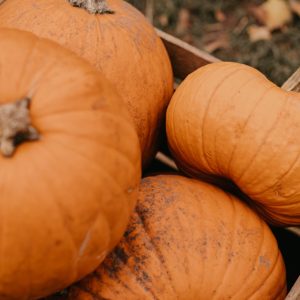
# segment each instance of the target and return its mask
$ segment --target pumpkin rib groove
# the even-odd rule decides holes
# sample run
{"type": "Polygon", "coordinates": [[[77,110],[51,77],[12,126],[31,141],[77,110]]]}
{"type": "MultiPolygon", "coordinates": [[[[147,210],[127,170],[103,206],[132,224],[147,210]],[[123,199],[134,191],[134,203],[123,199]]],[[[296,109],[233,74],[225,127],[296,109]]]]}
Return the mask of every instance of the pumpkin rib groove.
{"type": "MultiPolygon", "coordinates": [[[[257,151],[253,154],[248,165],[245,168],[245,170],[251,169],[250,168],[255,161],[256,158],[259,154],[259,152],[266,143],[266,141],[270,135],[274,130],[274,125],[278,124],[279,121],[282,116],[280,112],[282,111],[282,110],[287,104],[288,103],[284,102],[278,114],[271,127],[267,130],[265,135],[260,145],[258,145],[257,151]]],[[[237,179],[237,181],[241,180],[245,172],[237,179]]]]}
{"type": "MultiPolygon", "coordinates": [[[[260,289],[266,282],[268,278],[272,275],[273,275],[273,269],[277,267],[277,263],[280,257],[280,254],[277,248],[277,253],[276,258],[272,265],[272,269],[268,271],[268,272],[265,278],[258,287],[256,287],[254,291],[248,296],[250,296],[249,300],[253,298],[260,290],[260,289]]],[[[256,258],[257,264],[259,264],[259,252],[256,258]]],[[[263,240],[265,236],[265,230],[260,231],[263,233],[263,240]]],[[[247,276],[247,279],[243,282],[247,284],[248,278],[251,276],[247,276]]],[[[242,291],[238,290],[238,293],[234,295],[236,296],[242,291]]],[[[263,224],[261,219],[260,218],[260,222],[261,226],[263,224]]],[[[259,251],[262,245],[262,241],[259,248],[258,246],[259,251]]],[[[253,272],[252,271],[249,275],[253,274],[253,272]]]]}
{"type": "MultiPolygon", "coordinates": [[[[239,140],[243,138],[243,135],[248,124],[252,116],[258,105],[263,99],[268,92],[274,87],[272,86],[270,86],[266,88],[266,89],[255,103],[252,108],[244,123],[242,130],[242,134],[239,136],[239,140]]],[[[236,153],[237,149],[237,148],[239,145],[239,143],[237,142],[233,152],[230,159],[228,169],[228,175],[232,174],[231,167],[232,161],[236,153]]],[[[247,170],[247,168],[244,169],[247,170]]]]}
{"type": "MultiPolygon", "coordinates": [[[[215,133],[214,142],[214,156],[216,160],[216,167],[217,173],[221,175],[222,176],[227,176],[228,173],[226,173],[226,171],[228,172],[228,168],[230,161],[232,157],[230,156],[228,162],[227,168],[224,168],[220,167],[220,162],[217,149],[218,148],[216,144],[217,144],[218,136],[217,132],[220,130],[222,131],[223,127],[224,126],[220,126],[216,129],[215,133]]],[[[254,82],[252,81],[259,81],[263,80],[260,78],[254,77],[249,80],[245,82],[238,87],[233,95],[231,95],[231,99],[233,99],[239,94],[241,89],[245,88],[249,84],[254,82]]],[[[226,110],[229,108],[226,108],[224,113],[224,111],[223,110],[223,114],[226,115],[226,110]]],[[[234,145],[232,153],[233,152],[235,147],[236,147],[237,143],[234,145]]],[[[219,117],[221,119],[222,117],[222,113],[219,117]]]]}
{"type": "MultiPolygon", "coordinates": [[[[170,273],[170,272],[165,263],[163,258],[162,254],[154,244],[152,240],[147,231],[146,226],[139,213],[136,211],[138,218],[139,218],[142,229],[146,236],[150,245],[151,245],[155,255],[159,262],[166,272],[167,277],[169,281],[171,287],[174,292],[176,292],[170,273]]],[[[160,298],[155,297],[155,300],[160,298]]]]}
{"type": "MultiPolygon", "coordinates": [[[[179,211],[177,210],[175,210],[175,214],[174,215],[177,221],[177,225],[179,226],[179,231],[184,232],[185,232],[185,229],[183,225],[179,215],[179,211]]],[[[184,266],[185,274],[188,275],[190,274],[190,271],[188,262],[188,258],[187,257],[183,264],[184,266]]],[[[188,253],[188,248],[186,244],[186,239],[183,239],[183,241],[182,245],[185,253],[188,253]]],[[[191,283],[189,281],[188,283],[188,287],[191,287],[191,283]]],[[[175,298],[179,299],[179,296],[176,294],[177,297],[175,298]]]]}
{"type": "MultiPolygon", "coordinates": [[[[274,270],[277,265],[277,263],[279,259],[280,256],[278,251],[277,250],[277,255],[275,261],[275,263],[273,265],[271,270],[264,279],[261,283],[256,289],[252,295],[251,294],[249,300],[255,299],[255,295],[259,292],[260,288],[265,284],[266,284],[267,281],[270,277],[274,270]]],[[[279,289],[279,292],[281,292],[281,289],[279,289]]],[[[278,294],[278,291],[277,292],[278,294]]]]}
{"type": "MultiPolygon", "coordinates": [[[[102,144],[97,147],[102,148],[106,148],[110,151],[108,152],[114,152],[124,161],[126,161],[126,164],[134,171],[135,168],[134,167],[130,162],[129,158],[123,153],[120,150],[113,147],[110,145],[102,144]]],[[[93,161],[87,156],[82,152],[77,149],[69,147],[69,145],[68,144],[64,144],[56,140],[56,144],[60,144],[63,148],[68,149],[73,153],[74,152],[76,153],[87,160],[89,163],[93,163],[93,161]],[[75,150],[77,151],[74,151],[75,150]]],[[[98,164],[99,170],[101,167],[101,171],[103,171],[103,166],[98,164]]],[[[82,136],[79,137],[82,138],[82,136]]],[[[84,136],[83,139],[85,139],[84,136]]],[[[109,175],[111,176],[110,173],[109,175]]],[[[106,173],[106,170],[105,171],[106,173]]]]}
{"type": "MultiPolygon", "coordinates": [[[[174,138],[173,142],[176,146],[176,149],[178,149],[179,155],[182,156],[182,152],[179,146],[178,140],[177,133],[174,129],[175,124],[174,123],[175,118],[174,116],[176,112],[175,109],[172,112],[172,116],[169,118],[171,119],[170,126],[172,128],[172,132],[174,132],[174,138]]],[[[178,103],[178,101],[174,101],[173,106],[176,107],[178,103]]],[[[176,90],[180,93],[180,89],[176,90]]],[[[168,144],[170,147],[169,141],[168,144]]]]}
{"type": "MultiPolygon", "coordinates": [[[[77,246],[70,228],[66,217],[64,213],[63,215],[63,210],[61,205],[57,199],[56,195],[51,198],[51,200],[53,200],[48,202],[52,204],[49,206],[56,206],[56,210],[57,214],[60,218],[61,222],[61,229],[62,229],[66,232],[65,236],[68,236],[71,243],[72,244],[74,253],[77,253],[77,246]]],[[[41,175],[37,178],[42,178],[46,176],[46,172],[41,171],[37,163],[34,163],[34,158],[30,163],[35,165],[35,171],[40,173],[41,175]]],[[[77,272],[74,264],[72,270],[69,270],[69,275],[72,279],[72,282],[77,275],[77,272]]],[[[52,181],[48,179],[48,184],[50,185],[52,181]]],[[[52,192],[56,190],[52,189],[52,192]]],[[[28,257],[32,257],[29,254],[28,257]]],[[[28,273],[27,276],[29,277],[28,273]]],[[[30,299],[29,296],[28,299],[30,299]]]]}
{"type": "MultiPolygon", "coordinates": [[[[283,279],[282,281],[282,286],[280,290],[279,288],[277,292],[274,296],[275,299],[281,299],[281,297],[282,297],[284,296],[282,295],[287,293],[287,287],[283,279]]],[[[282,272],[285,272],[285,269],[280,268],[282,269],[280,274],[282,274],[282,272]]],[[[280,258],[280,253],[278,253],[278,261],[280,258]]]]}
{"type": "Polygon", "coordinates": [[[37,91],[39,87],[41,81],[45,80],[44,78],[52,71],[53,65],[55,62],[56,61],[52,61],[52,63],[48,63],[48,66],[43,66],[36,74],[30,82],[30,83],[26,96],[31,99],[35,98],[34,97],[34,95],[37,91]]]}
{"type": "Polygon", "coordinates": [[[130,271],[130,272],[136,280],[137,283],[142,287],[143,291],[152,296],[151,298],[154,300],[159,300],[158,296],[157,298],[156,296],[151,289],[149,289],[145,283],[140,279],[138,275],[139,275],[139,270],[135,270],[135,271],[131,268],[128,267],[125,260],[119,255],[118,251],[114,251],[113,254],[114,255],[118,258],[118,260],[122,262],[123,266],[130,271]]]}
{"type": "MultiPolygon", "coordinates": [[[[119,187],[118,188],[121,192],[121,194],[124,194],[125,192],[119,186],[115,178],[111,174],[106,171],[108,170],[103,169],[102,166],[97,165],[97,167],[95,164],[91,164],[95,170],[99,171],[104,172],[109,179],[112,179],[112,182],[114,182],[115,187],[119,187]]],[[[68,149],[70,152],[75,153],[79,156],[86,160],[87,162],[91,162],[89,158],[81,153],[79,152],[75,152],[71,151],[74,150],[69,148],[63,144],[60,145],[65,149],[68,149]]],[[[53,155],[53,152],[50,153],[53,155]]]]}
{"type": "MultiPolygon", "coordinates": [[[[263,235],[262,233],[262,237],[260,240],[259,247],[257,247],[257,252],[254,256],[253,254],[253,261],[252,265],[255,264],[255,261],[259,261],[257,259],[260,253],[261,247],[264,241],[264,234],[263,235]]],[[[236,208],[236,204],[237,204],[233,199],[232,195],[226,193],[229,197],[231,200],[231,201],[233,204],[236,217],[236,220],[239,216],[237,212],[240,210],[236,208]]],[[[244,285],[251,279],[251,273],[253,273],[253,271],[251,270],[252,272],[249,273],[246,278],[243,282],[243,286],[244,285]]],[[[231,296],[233,297],[237,295],[235,293],[239,293],[241,289],[240,287],[237,287],[237,291],[231,296]]],[[[263,229],[263,221],[259,220],[259,224],[261,225],[261,230],[262,228],[263,229]]],[[[226,276],[226,273],[227,275],[230,268],[229,269],[228,265],[224,276],[226,276]]],[[[248,210],[250,210],[250,209],[247,205],[247,214],[249,214],[248,210]]],[[[262,232],[264,233],[264,231],[262,230],[262,232]]],[[[242,221],[242,219],[239,220],[242,221]]],[[[232,249],[234,249],[233,246],[232,249]]],[[[231,272],[233,271],[231,270],[230,270],[231,272]]]]}
{"type": "MultiPolygon", "coordinates": [[[[126,126],[129,130],[130,131],[135,134],[135,130],[134,129],[131,125],[131,123],[128,118],[125,118],[123,114],[123,116],[119,115],[117,116],[110,111],[106,110],[101,110],[101,114],[105,115],[109,115],[116,123],[121,123],[121,120],[123,124],[122,125],[123,127],[126,123],[126,126]]],[[[71,110],[58,112],[53,113],[49,113],[49,115],[40,115],[37,117],[34,118],[37,119],[42,119],[60,116],[67,116],[75,114],[81,114],[86,115],[84,114],[88,113],[92,111],[87,109],[85,110],[78,110],[80,109],[71,111],[73,110],[71,110]]]]}
{"type": "MultiPolygon", "coordinates": [[[[99,177],[100,173],[102,177],[103,176],[104,176],[110,179],[113,184],[114,184],[115,188],[119,189],[121,193],[121,195],[124,195],[125,193],[118,184],[114,177],[110,174],[108,173],[106,169],[102,168],[99,170],[102,172],[97,172],[99,177]]],[[[112,228],[110,224],[108,222],[108,226],[110,230],[111,232],[112,230],[112,228]]],[[[94,167],[92,168],[96,168],[96,166],[95,164],[91,164],[89,165],[94,167]]],[[[89,161],[85,156],[79,155],[83,158],[89,161]]],[[[128,208],[128,214],[132,213],[129,210],[129,206],[128,208]]],[[[53,153],[53,152],[49,152],[49,153],[52,157],[53,153]]],[[[97,212],[97,215],[95,217],[96,220],[99,214],[97,212]]],[[[75,247],[76,250],[77,248],[76,243],[74,243],[75,247]]],[[[75,153],[80,154],[77,152],[75,152],[75,153]]],[[[73,154],[74,152],[71,151],[73,154]]],[[[99,210],[101,207],[100,205],[99,210]]],[[[65,147],[64,147],[65,149],[67,148],[65,147]]],[[[83,180],[83,179],[84,178],[80,179],[83,180]]],[[[54,197],[55,199],[57,198],[55,197],[54,197]]],[[[119,197],[122,198],[124,197],[119,197]]],[[[45,146],[44,148],[46,148],[45,146]]],[[[77,250],[76,251],[77,253],[77,250]]]]}
{"type": "Polygon", "coordinates": [[[206,126],[207,120],[207,116],[213,97],[220,88],[225,81],[230,77],[233,76],[241,70],[243,70],[241,68],[239,69],[234,70],[225,76],[222,80],[220,80],[214,90],[209,97],[207,104],[204,110],[203,118],[201,126],[202,136],[202,141],[201,145],[202,149],[203,157],[206,162],[207,166],[212,170],[212,168],[210,165],[207,154],[206,153],[204,143],[205,145],[204,139],[205,141],[204,131],[205,133],[204,128],[208,126],[206,126]]]}
{"type": "MultiPolygon", "coordinates": [[[[251,117],[252,117],[261,101],[263,101],[266,94],[270,92],[272,89],[277,88],[273,85],[272,85],[268,87],[258,100],[253,107],[253,108],[250,113],[247,117],[245,121],[245,123],[243,127],[242,135],[241,135],[242,137],[245,132],[245,130],[250,121],[251,117]]],[[[247,164],[243,171],[241,173],[234,181],[237,182],[243,177],[244,173],[246,173],[248,168],[251,164],[251,162],[248,164],[247,164]]],[[[230,173],[228,174],[231,174],[231,170],[230,173]]]]}
{"type": "MultiPolygon", "coordinates": [[[[141,285],[139,281],[137,280],[135,275],[136,275],[133,271],[121,258],[116,255],[115,251],[113,251],[112,253],[111,251],[110,257],[115,257],[130,274],[132,274],[132,276],[137,284],[141,285]]],[[[136,295],[136,292],[127,285],[125,281],[123,281],[120,277],[116,276],[115,275],[114,279],[117,279],[120,284],[128,290],[131,294],[136,295]]],[[[99,280],[101,283],[101,278],[97,271],[96,272],[96,276],[99,280]]],[[[111,268],[111,266],[106,267],[105,262],[103,268],[106,270],[107,270],[111,268]]],[[[149,292],[148,290],[144,289],[142,290],[148,292],[149,292]]],[[[154,299],[156,300],[156,298],[154,299]]],[[[101,298],[101,295],[100,296],[101,298]]]]}
{"type": "MultiPolygon", "coordinates": [[[[196,159],[199,158],[200,154],[198,153],[197,152],[195,148],[194,152],[192,148],[191,150],[192,156],[194,160],[198,160],[196,159]]],[[[203,152],[203,147],[201,151],[202,151],[201,156],[203,156],[204,160],[206,164],[207,168],[211,168],[210,167],[207,162],[207,160],[203,152]]],[[[207,81],[208,81],[208,83],[210,78],[203,78],[205,79],[201,82],[200,86],[205,86],[207,81]]],[[[191,106],[192,108],[193,102],[199,101],[199,98],[197,94],[196,94],[192,102],[191,106]]],[[[203,131],[202,129],[201,132],[201,136],[202,142],[203,144],[204,136],[203,131]]],[[[188,134],[189,130],[187,128],[187,124],[185,127],[186,134],[188,134]]],[[[203,130],[204,123],[203,121],[201,125],[202,127],[203,130]]],[[[212,72],[213,76],[216,72],[212,72]]],[[[181,153],[183,153],[182,157],[184,157],[184,152],[181,153]]],[[[224,66],[224,68],[225,70],[227,66],[224,66]]],[[[175,111],[175,107],[177,106],[174,106],[174,113],[175,111]]],[[[204,116],[206,110],[205,110],[203,114],[204,116]]],[[[174,134],[176,134],[176,132],[174,129],[174,134]]],[[[175,119],[173,116],[173,120],[175,119]]],[[[192,74],[191,77],[192,79],[192,74]]],[[[178,105],[178,100],[177,103],[178,105]]],[[[179,138],[178,140],[180,140],[179,138]]]]}
{"type": "MultiPolygon", "coordinates": [[[[164,268],[165,271],[171,287],[175,294],[176,294],[176,290],[173,284],[173,282],[172,278],[170,274],[170,270],[167,267],[163,258],[163,256],[161,252],[160,252],[158,248],[154,243],[147,230],[146,224],[145,224],[141,215],[141,212],[137,209],[140,207],[136,207],[136,210],[135,210],[140,222],[142,230],[143,231],[154,251],[153,252],[163,268],[164,268]]],[[[158,299],[158,300],[160,299],[156,297],[155,300],[158,299]]]]}
{"type": "MultiPolygon", "coordinates": [[[[236,149],[237,145],[238,147],[238,142],[237,140],[233,148],[233,151],[232,151],[228,160],[228,164],[226,168],[225,167],[226,171],[225,173],[227,177],[228,175],[229,177],[231,166],[232,160],[233,160],[236,149]]],[[[258,78],[254,77],[254,78],[246,82],[249,83],[254,83],[252,82],[258,79],[258,78]]],[[[260,77],[258,81],[264,82],[265,79],[260,77]]],[[[239,89],[243,88],[248,85],[246,83],[245,86],[243,86],[239,87],[239,89]]],[[[234,98],[238,93],[238,92],[233,96],[234,98]]],[[[240,140],[241,136],[240,136],[238,140],[240,140]]],[[[217,156],[216,157],[217,159],[217,156]]]]}
{"type": "MultiPolygon", "coordinates": [[[[201,272],[201,280],[199,280],[199,286],[202,287],[198,289],[200,290],[205,290],[205,286],[203,286],[206,272],[206,267],[205,269],[206,264],[204,263],[208,260],[207,259],[203,259],[203,261],[201,261],[202,264],[202,268],[203,272],[201,272]]],[[[207,226],[207,221],[204,217],[202,220],[201,226],[204,234],[204,240],[205,246],[206,246],[208,239],[208,233],[207,228],[209,228],[209,226],[207,226]]],[[[208,247],[204,247],[204,250],[203,257],[207,258],[208,256],[208,247]]],[[[202,212],[203,210],[204,206],[202,203],[202,201],[199,201],[201,209],[202,212]]]]}
{"type": "Polygon", "coordinates": [[[20,71],[20,78],[19,76],[20,82],[15,86],[21,86],[22,79],[23,80],[25,79],[24,75],[23,75],[25,71],[28,67],[29,61],[30,63],[30,59],[34,54],[39,44],[39,40],[37,39],[35,39],[32,44],[32,48],[29,51],[25,60],[26,63],[23,65],[20,71]]]}
{"type": "MultiPolygon", "coordinates": [[[[281,181],[292,172],[292,171],[296,165],[300,158],[300,151],[298,151],[298,153],[294,160],[290,165],[288,169],[284,172],[280,178],[280,182],[281,181]]],[[[274,183],[274,184],[268,187],[264,190],[260,192],[254,193],[248,193],[250,197],[251,196],[256,196],[262,194],[263,194],[268,191],[274,187],[279,183],[277,182],[274,183]]],[[[292,204],[292,201],[289,202],[292,204]]],[[[296,199],[295,202],[297,202],[296,199]]]]}
{"type": "MultiPolygon", "coordinates": [[[[114,274],[114,280],[118,280],[116,281],[122,285],[122,287],[123,287],[129,291],[130,293],[135,294],[135,292],[116,274],[114,274]]],[[[106,273],[110,273],[109,272],[108,270],[112,267],[105,261],[104,260],[103,265],[101,265],[106,273]]],[[[98,280],[99,278],[99,282],[101,282],[101,275],[96,271],[93,273],[98,280]]],[[[129,269],[127,265],[122,266],[132,274],[131,270],[129,269]]],[[[111,251],[110,257],[111,257],[115,254],[112,252],[111,251]]],[[[104,285],[108,286],[109,285],[104,282],[104,285]]],[[[99,299],[99,295],[97,295],[97,299],[99,299]]],[[[101,300],[101,296],[100,294],[100,298],[101,300]]],[[[121,262],[122,264],[124,263],[122,262],[121,262]]]]}
{"type": "MultiPolygon", "coordinates": [[[[258,260],[260,253],[261,249],[266,236],[265,231],[266,231],[263,225],[263,223],[262,219],[259,218],[259,223],[261,227],[261,238],[259,244],[257,248],[257,253],[252,257],[254,257],[253,262],[254,265],[260,264],[259,263],[259,258],[258,260]],[[256,264],[255,263],[256,261],[256,264]]],[[[243,283],[244,284],[248,282],[251,277],[251,273],[254,274],[252,269],[250,273],[248,275],[246,279],[243,283]]],[[[270,271],[267,275],[271,274],[271,272],[270,271]]]]}
{"type": "MultiPolygon", "coordinates": [[[[168,118],[172,121],[168,125],[172,128],[171,132],[172,131],[174,135],[173,143],[175,144],[175,147],[179,153],[180,157],[184,156],[183,152],[182,152],[178,141],[181,139],[178,139],[177,132],[174,128],[176,127],[176,125],[174,121],[176,118],[175,119],[175,114],[177,114],[176,108],[179,104],[179,101],[176,101],[176,99],[170,104],[172,104],[174,108],[171,113],[171,117],[168,118]]],[[[196,159],[194,158],[198,155],[194,153],[197,153],[192,151],[192,157],[194,161],[196,159]]],[[[182,89],[180,87],[175,91],[180,94],[181,94],[182,89]]],[[[190,74],[186,77],[192,79],[193,81],[192,74],[190,74]]],[[[182,82],[182,86],[186,86],[185,82],[182,82]]],[[[204,79],[202,83],[199,85],[204,84],[203,82],[205,82],[205,79],[204,79]]],[[[187,131],[187,126],[185,126],[185,130],[187,131]]],[[[201,69],[200,72],[202,71],[201,69]]]]}
{"type": "MultiPolygon", "coordinates": [[[[62,197],[56,194],[53,194],[53,196],[49,202],[50,203],[55,205],[57,209],[57,213],[60,217],[62,224],[62,229],[63,227],[65,231],[67,234],[65,235],[70,237],[69,238],[73,246],[73,249],[76,254],[77,250],[77,244],[74,238],[68,223],[66,215],[63,212],[64,210],[59,200],[62,197]]],[[[39,167],[37,163],[35,163],[35,170],[41,174],[38,178],[48,177],[47,176],[47,172],[43,172],[39,167]]],[[[49,187],[52,183],[52,180],[47,180],[49,187]]],[[[76,277],[76,273],[75,267],[72,273],[74,272],[74,276],[71,277],[76,277]]],[[[56,193],[56,189],[52,187],[52,193],[56,193]]],[[[34,159],[32,162],[33,163],[34,159]]]]}
{"type": "MultiPolygon", "coordinates": [[[[215,299],[218,300],[220,296],[219,294],[221,290],[221,294],[222,292],[222,287],[225,283],[226,285],[226,278],[227,274],[231,268],[230,269],[231,264],[230,266],[227,262],[225,266],[225,271],[223,270],[221,270],[223,275],[222,278],[222,279],[218,284],[217,290],[215,294],[213,296],[211,300],[215,299]]],[[[231,218],[232,232],[234,232],[234,228],[236,228],[238,214],[236,213],[237,211],[233,199],[229,193],[225,193],[226,196],[231,204],[231,209],[232,213],[231,214],[231,218]]],[[[230,249],[234,245],[235,239],[235,235],[231,235],[231,237],[229,247],[230,249]]],[[[224,254],[226,254],[226,253],[224,250],[224,254]]],[[[222,261],[222,260],[220,257],[220,261],[222,261]]],[[[224,258],[223,261],[226,261],[224,258]]],[[[228,213],[227,210],[226,213],[228,213]]]]}

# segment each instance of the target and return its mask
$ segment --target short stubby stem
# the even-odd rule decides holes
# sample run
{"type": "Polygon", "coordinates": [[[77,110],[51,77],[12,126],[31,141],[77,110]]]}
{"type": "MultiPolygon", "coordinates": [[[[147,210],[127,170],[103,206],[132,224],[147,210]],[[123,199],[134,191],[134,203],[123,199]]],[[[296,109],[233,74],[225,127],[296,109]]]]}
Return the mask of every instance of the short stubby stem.
{"type": "Polygon", "coordinates": [[[30,98],[24,98],[23,99],[10,103],[0,104],[0,151],[4,157],[8,157],[12,156],[18,144],[24,141],[30,141],[39,139],[39,134],[37,130],[32,126],[29,113],[30,98]]]}
{"type": "Polygon", "coordinates": [[[67,0],[71,3],[70,4],[76,7],[81,7],[87,10],[89,13],[94,14],[110,14],[114,13],[114,11],[110,9],[106,2],[106,0],[67,0]]]}

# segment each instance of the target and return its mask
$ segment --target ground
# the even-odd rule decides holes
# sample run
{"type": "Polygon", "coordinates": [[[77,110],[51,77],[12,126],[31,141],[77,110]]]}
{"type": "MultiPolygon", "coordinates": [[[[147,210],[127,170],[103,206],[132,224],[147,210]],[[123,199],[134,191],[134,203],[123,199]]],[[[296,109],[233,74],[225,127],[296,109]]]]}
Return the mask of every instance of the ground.
{"type": "MultiPolygon", "coordinates": [[[[150,18],[155,26],[182,39],[195,46],[202,49],[223,60],[242,62],[250,65],[260,70],[271,80],[280,86],[300,65],[300,18],[296,11],[300,7],[300,3],[295,0],[267,0],[273,4],[284,1],[290,12],[291,17],[288,22],[284,22],[277,28],[267,28],[264,23],[265,18],[261,14],[261,4],[267,1],[253,0],[248,1],[240,0],[162,0],[158,1],[152,0],[128,0],[150,18]],[[255,41],[259,36],[263,39],[255,41]],[[294,7],[289,6],[293,1],[294,7]]],[[[275,6],[275,18],[279,20],[283,13],[281,8],[276,12],[275,6]]]]}

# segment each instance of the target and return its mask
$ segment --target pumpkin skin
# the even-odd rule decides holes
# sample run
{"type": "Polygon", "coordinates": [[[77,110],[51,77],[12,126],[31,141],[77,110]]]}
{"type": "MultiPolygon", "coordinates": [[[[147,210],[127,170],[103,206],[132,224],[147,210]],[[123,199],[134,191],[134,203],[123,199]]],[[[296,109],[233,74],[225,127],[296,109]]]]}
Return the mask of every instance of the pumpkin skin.
{"type": "Polygon", "coordinates": [[[251,67],[237,63],[221,62],[208,65],[197,70],[186,78],[179,87],[173,97],[167,112],[167,133],[169,146],[181,170],[195,177],[205,174],[231,179],[255,204],[260,213],[270,222],[279,225],[300,225],[300,162],[299,158],[300,148],[300,94],[293,92],[287,92],[276,86],[258,71],[251,67]]]}
{"type": "Polygon", "coordinates": [[[82,8],[72,7],[67,0],[49,0],[45,1],[25,0],[9,0],[0,5],[0,26],[17,28],[30,31],[38,35],[58,42],[86,59],[105,75],[115,86],[127,105],[135,124],[141,145],[143,165],[146,167],[156,152],[159,134],[165,114],[166,109],[173,92],[173,77],[171,65],[166,51],[163,44],[146,18],[132,6],[124,1],[116,0],[107,1],[108,5],[116,13],[103,15],[91,15],[82,8]]]}
{"type": "Polygon", "coordinates": [[[143,179],[136,208],[124,237],[118,245],[94,273],[89,275],[78,284],[70,288],[69,300],[127,299],[134,300],[161,299],[165,300],[224,299],[283,299],[286,293],[285,282],[285,267],[274,236],[264,221],[241,201],[212,185],[196,180],[174,175],[163,175],[143,179]]]}
{"type": "Polygon", "coordinates": [[[0,103],[12,102],[25,96],[31,97],[30,113],[33,124],[41,136],[39,141],[22,143],[11,158],[5,158],[0,154],[0,206],[1,223],[0,228],[0,299],[5,300],[34,299],[51,294],[69,285],[94,270],[123,235],[136,202],[141,170],[139,142],[130,116],[121,99],[103,76],[85,61],[53,42],[38,38],[30,33],[17,30],[0,29],[0,103]]]}

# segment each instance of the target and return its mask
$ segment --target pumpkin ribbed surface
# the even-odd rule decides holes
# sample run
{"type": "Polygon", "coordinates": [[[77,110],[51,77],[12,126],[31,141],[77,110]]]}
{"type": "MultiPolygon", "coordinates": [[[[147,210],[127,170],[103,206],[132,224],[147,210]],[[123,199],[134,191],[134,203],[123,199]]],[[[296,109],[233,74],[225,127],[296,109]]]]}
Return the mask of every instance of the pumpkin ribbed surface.
{"type": "Polygon", "coordinates": [[[208,65],[199,69],[187,77],[179,87],[171,101],[167,114],[167,127],[168,141],[173,154],[182,170],[197,177],[201,172],[231,179],[242,191],[255,201],[259,209],[269,221],[277,224],[300,225],[300,97],[298,93],[284,91],[266,79],[261,73],[250,67],[242,64],[221,62],[208,65]]]}
{"type": "Polygon", "coordinates": [[[138,202],[128,228],[122,240],[97,270],[71,289],[68,299],[77,300],[95,300],[99,299],[122,300],[155,300],[234,299],[240,300],[247,299],[285,299],[285,267],[275,239],[268,227],[256,214],[243,203],[234,197],[211,185],[198,181],[174,175],[161,175],[142,179],[138,202]]]}
{"type": "Polygon", "coordinates": [[[123,235],[137,198],[137,191],[140,175],[140,153],[138,139],[129,115],[121,100],[109,83],[86,62],[71,52],[52,42],[38,38],[32,34],[16,30],[0,29],[0,104],[11,102],[26,97],[31,98],[30,111],[32,123],[40,134],[40,140],[19,144],[13,156],[9,158],[0,157],[0,299],[6,300],[34,299],[54,292],[63,288],[94,270],[123,235]]]}
{"type": "Polygon", "coordinates": [[[45,1],[25,0],[9,0],[0,5],[0,26],[17,28],[30,31],[40,36],[51,39],[63,45],[86,59],[105,75],[115,86],[127,105],[135,124],[141,144],[143,160],[143,164],[147,165],[156,151],[159,132],[165,115],[165,111],[173,91],[173,78],[171,66],[167,53],[162,42],[144,16],[129,4],[124,1],[116,0],[106,1],[115,14],[91,15],[84,8],[72,7],[68,0],[49,0],[45,1]]]}

